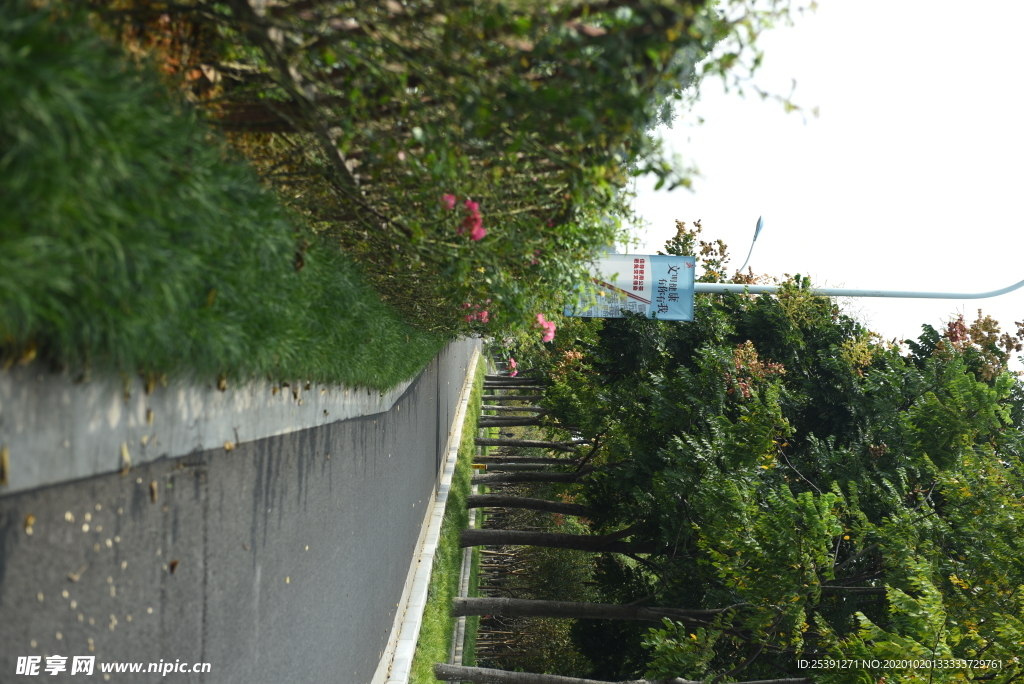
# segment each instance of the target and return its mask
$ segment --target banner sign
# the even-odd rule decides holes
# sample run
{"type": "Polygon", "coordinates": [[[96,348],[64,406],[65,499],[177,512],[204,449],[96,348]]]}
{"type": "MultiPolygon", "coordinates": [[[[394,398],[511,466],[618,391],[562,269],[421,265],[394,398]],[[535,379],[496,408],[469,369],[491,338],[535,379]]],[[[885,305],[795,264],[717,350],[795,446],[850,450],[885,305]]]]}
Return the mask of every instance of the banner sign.
{"type": "Polygon", "coordinates": [[[627,311],[662,320],[693,321],[694,275],[695,258],[681,256],[608,254],[601,258],[592,269],[593,278],[575,305],[565,306],[565,316],[611,318],[620,318],[627,311]]]}

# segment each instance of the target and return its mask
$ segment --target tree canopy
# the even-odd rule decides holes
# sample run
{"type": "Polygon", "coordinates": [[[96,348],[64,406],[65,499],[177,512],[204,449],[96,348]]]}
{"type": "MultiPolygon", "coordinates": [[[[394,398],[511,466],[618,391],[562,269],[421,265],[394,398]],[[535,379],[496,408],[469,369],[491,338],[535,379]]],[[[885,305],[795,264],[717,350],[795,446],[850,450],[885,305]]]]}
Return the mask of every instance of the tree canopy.
{"type": "Polygon", "coordinates": [[[673,105],[709,75],[741,80],[761,63],[757,35],[792,12],[789,0],[763,7],[753,0],[605,0],[590,3],[412,0],[365,3],[336,0],[279,3],[193,0],[173,5],[142,0],[114,4],[98,0],[94,5],[133,51],[153,53],[164,72],[184,77],[183,88],[290,203],[308,218],[317,233],[340,246],[361,264],[379,291],[423,327],[446,332],[530,327],[538,313],[560,308],[564,294],[587,279],[586,263],[605,247],[624,237],[623,220],[630,216],[625,189],[632,175],[652,173],[666,186],[689,186],[691,171],[663,152],[652,128],[673,118],[673,105]]]}
{"type": "MultiPolygon", "coordinates": [[[[729,608],[712,619],[675,621],[645,632],[636,627],[621,647],[599,634],[622,626],[582,625],[592,643],[600,643],[606,676],[681,677],[715,682],[807,675],[820,682],[1009,681],[1022,672],[1024,556],[1024,485],[1022,467],[1024,392],[1006,362],[1021,344],[982,314],[972,326],[955,320],[940,331],[926,324],[920,337],[903,345],[886,344],[828,299],[808,294],[806,278],[792,276],[779,296],[697,295],[693,323],[664,322],[635,316],[614,320],[572,320],[555,343],[519,351],[520,360],[546,371],[554,382],[543,403],[551,415],[602,442],[581,494],[598,534],[630,527],[633,541],[659,544],[661,556],[603,556],[597,574],[607,600],[696,610],[729,608]],[[814,668],[821,660],[851,661],[840,668],[814,668]]],[[[705,281],[724,279],[725,245],[698,242],[698,232],[682,225],[668,251],[703,257],[705,281]]]]}

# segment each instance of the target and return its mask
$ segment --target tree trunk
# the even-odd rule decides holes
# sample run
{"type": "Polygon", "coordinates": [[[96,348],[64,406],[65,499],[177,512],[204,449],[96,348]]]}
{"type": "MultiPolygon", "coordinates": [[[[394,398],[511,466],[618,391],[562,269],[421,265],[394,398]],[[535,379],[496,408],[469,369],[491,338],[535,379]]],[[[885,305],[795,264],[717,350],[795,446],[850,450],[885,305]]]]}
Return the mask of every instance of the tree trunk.
{"type": "Polygon", "coordinates": [[[527,412],[534,412],[543,414],[547,413],[546,409],[539,406],[510,406],[488,405],[482,405],[480,410],[489,410],[499,412],[516,412],[520,411],[527,412]]]}
{"type": "Polygon", "coordinates": [[[533,483],[566,483],[571,484],[578,483],[589,472],[589,468],[586,472],[574,473],[528,472],[512,472],[477,475],[472,477],[471,484],[484,484],[491,485],[496,484],[533,483]]]}
{"type": "Polygon", "coordinates": [[[484,379],[484,385],[495,385],[503,387],[508,386],[527,386],[531,385],[546,386],[550,384],[546,378],[539,377],[520,376],[522,377],[504,377],[497,379],[484,379]]]}
{"type": "Polygon", "coordinates": [[[493,394],[489,395],[482,395],[481,399],[484,401],[540,401],[544,399],[544,395],[524,395],[493,394]]]}
{"type": "Polygon", "coordinates": [[[213,119],[223,130],[230,131],[277,133],[291,132],[297,130],[292,121],[303,119],[304,112],[298,108],[294,102],[275,102],[268,104],[264,102],[225,102],[220,105],[220,114],[213,119]]]}
{"type": "Polygon", "coordinates": [[[501,383],[491,383],[485,382],[483,386],[483,390],[497,390],[501,389],[506,390],[544,390],[548,387],[534,384],[528,385],[516,385],[501,383]]]}
{"type": "Polygon", "coordinates": [[[513,472],[549,472],[546,464],[500,463],[494,463],[490,464],[486,464],[486,474],[496,473],[513,472]]]}
{"type": "MultiPolygon", "coordinates": [[[[263,100],[261,101],[230,101],[219,103],[219,113],[212,120],[222,129],[228,131],[278,133],[294,132],[303,128],[303,124],[308,122],[308,112],[296,101],[279,101],[263,100]],[[300,124],[297,130],[296,123],[300,124]]],[[[351,108],[351,100],[344,97],[320,97],[313,103],[318,107],[351,108]]],[[[384,119],[390,113],[386,107],[375,112],[378,119],[384,119]]],[[[254,76],[260,82],[268,79],[266,74],[257,72],[254,76]]],[[[249,81],[253,79],[237,78],[234,80],[249,81]]]]}
{"type": "Polygon", "coordinates": [[[524,373],[522,373],[514,378],[506,374],[490,375],[485,375],[484,379],[486,383],[494,381],[499,382],[503,381],[514,382],[537,381],[546,381],[541,377],[533,377],[524,373]]]}
{"type": "Polygon", "coordinates": [[[506,427],[529,426],[539,426],[543,425],[542,418],[511,416],[481,416],[477,427],[506,427]]]}
{"type": "MultiPolygon", "coordinates": [[[[542,416],[528,415],[481,415],[480,420],[493,422],[495,426],[507,424],[514,424],[515,422],[524,420],[538,423],[542,420],[542,416]]],[[[516,410],[513,406],[511,410],[516,410]]]]}
{"type": "Polygon", "coordinates": [[[654,554],[663,552],[666,547],[650,542],[623,542],[618,540],[625,536],[618,532],[606,535],[579,535],[559,533],[514,530],[466,529],[460,533],[460,546],[534,546],[578,550],[597,553],[608,552],[630,554],[654,554]]]}
{"type": "Polygon", "coordinates": [[[474,463],[487,464],[510,464],[514,463],[546,465],[567,465],[571,466],[578,465],[578,460],[570,458],[534,457],[500,456],[478,456],[474,458],[474,463]]]}
{"type": "Polygon", "coordinates": [[[565,503],[533,498],[496,495],[469,495],[467,499],[467,508],[479,508],[483,507],[502,508],[517,508],[578,516],[587,516],[589,513],[587,507],[580,504],[565,503]]]}
{"type": "Polygon", "coordinates": [[[538,448],[570,452],[574,452],[579,444],[587,444],[586,442],[574,443],[531,440],[505,439],[503,438],[475,438],[474,443],[478,446],[502,446],[528,448],[538,448]]]}
{"type": "MultiPolygon", "coordinates": [[[[434,666],[434,677],[440,681],[459,682],[467,682],[473,684],[702,684],[697,681],[676,678],[656,680],[632,680],[608,683],[604,681],[577,678],[555,675],[520,672],[511,672],[493,669],[443,664],[439,663],[434,666]]],[[[812,684],[812,678],[786,678],[781,679],[746,681],[738,684],[812,684]]]]}
{"type": "Polygon", "coordinates": [[[498,615],[510,617],[536,617],[647,621],[659,623],[665,618],[683,622],[705,622],[730,609],[691,610],[662,607],[650,607],[631,605],[502,598],[453,598],[452,616],[477,615],[498,615]]]}
{"type": "Polygon", "coordinates": [[[888,590],[884,587],[857,587],[835,586],[824,585],[820,587],[822,593],[843,593],[863,595],[876,595],[885,596],[888,590]]]}

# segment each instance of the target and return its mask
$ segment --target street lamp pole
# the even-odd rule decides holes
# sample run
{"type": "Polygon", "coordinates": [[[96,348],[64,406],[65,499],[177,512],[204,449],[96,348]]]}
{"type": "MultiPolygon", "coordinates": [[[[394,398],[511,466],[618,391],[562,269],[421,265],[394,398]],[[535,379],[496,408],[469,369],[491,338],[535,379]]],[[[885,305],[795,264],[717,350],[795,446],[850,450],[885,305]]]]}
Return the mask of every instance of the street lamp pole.
{"type": "MultiPolygon", "coordinates": [[[[889,290],[874,290],[839,288],[824,288],[812,287],[805,290],[811,294],[819,296],[850,297],[915,298],[940,299],[979,299],[999,296],[1024,287],[1024,280],[1015,284],[993,291],[977,293],[928,292],[889,290]]],[[[776,294],[783,290],[784,286],[776,285],[755,285],[724,283],[694,283],[694,292],[720,294],[730,293],[745,294],[776,294]]]]}
{"type": "MultiPolygon", "coordinates": [[[[807,288],[810,294],[820,296],[851,297],[910,298],[945,299],[980,299],[998,296],[1024,287],[1024,280],[1013,285],[997,290],[981,293],[961,293],[882,290],[870,290],[839,288],[807,288]]],[[[694,293],[777,294],[784,286],[706,283],[695,283],[694,293]]],[[[756,225],[754,237],[747,257],[739,272],[743,271],[750,259],[756,241],[763,227],[763,218],[759,217],[756,225]]]]}
{"type": "Polygon", "coordinates": [[[755,229],[755,234],[747,257],[743,264],[738,270],[740,273],[744,270],[749,262],[754,247],[757,239],[763,227],[763,217],[759,217],[755,229]]]}

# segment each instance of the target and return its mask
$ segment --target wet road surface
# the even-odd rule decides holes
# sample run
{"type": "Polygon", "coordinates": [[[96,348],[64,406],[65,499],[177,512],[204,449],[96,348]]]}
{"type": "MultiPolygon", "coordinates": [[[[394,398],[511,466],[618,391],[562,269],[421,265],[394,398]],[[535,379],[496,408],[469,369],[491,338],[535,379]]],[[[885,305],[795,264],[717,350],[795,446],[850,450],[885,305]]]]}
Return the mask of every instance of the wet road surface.
{"type": "Polygon", "coordinates": [[[390,411],[223,449],[149,463],[128,471],[0,497],[0,682],[30,681],[16,675],[18,656],[41,656],[40,673],[46,677],[47,656],[67,656],[62,677],[70,677],[73,656],[95,656],[94,681],[106,681],[99,666],[111,662],[143,663],[143,674],[109,674],[109,682],[314,682],[369,683],[386,643],[427,504],[432,492],[472,351],[479,341],[467,340],[451,344],[417,379],[390,411]],[[209,663],[209,673],[145,674],[148,665],[163,663],[209,663]]]}

